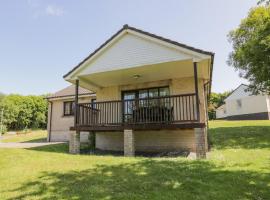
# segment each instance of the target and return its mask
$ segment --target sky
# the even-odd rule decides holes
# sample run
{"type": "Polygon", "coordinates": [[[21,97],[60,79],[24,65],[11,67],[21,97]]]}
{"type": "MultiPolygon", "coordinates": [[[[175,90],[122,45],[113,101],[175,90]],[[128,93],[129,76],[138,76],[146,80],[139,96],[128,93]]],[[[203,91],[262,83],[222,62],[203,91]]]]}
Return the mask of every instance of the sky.
{"type": "Polygon", "coordinates": [[[227,38],[229,31],[237,27],[242,19],[247,16],[249,9],[257,4],[255,0],[146,0],[41,0],[0,0],[0,92],[7,94],[16,93],[25,95],[32,94],[37,95],[55,92],[69,85],[62,77],[76,65],[126,24],[191,46],[215,53],[212,92],[224,92],[235,88],[242,83],[247,83],[245,79],[240,79],[237,72],[226,63],[232,48],[227,38]]]}

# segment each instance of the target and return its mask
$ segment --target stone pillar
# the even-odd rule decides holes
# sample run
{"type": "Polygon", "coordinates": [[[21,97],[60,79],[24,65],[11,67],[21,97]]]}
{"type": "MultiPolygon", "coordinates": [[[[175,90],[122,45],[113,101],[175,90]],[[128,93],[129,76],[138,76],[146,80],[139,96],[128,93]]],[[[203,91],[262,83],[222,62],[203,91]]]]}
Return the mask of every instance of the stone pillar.
{"type": "Polygon", "coordinates": [[[206,158],[206,148],[207,150],[205,138],[206,134],[205,131],[207,130],[204,128],[196,128],[194,129],[195,133],[195,137],[196,149],[196,158],[198,159],[202,159],[206,158]]]}
{"type": "Polygon", "coordinates": [[[133,130],[124,130],[124,156],[135,156],[135,143],[134,134],[133,130]]]}
{"type": "Polygon", "coordinates": [[[70,131],[69,149],[69,153],[72,154],[79,154],[80,152],[80,132],[78,131],[70,131]]]}

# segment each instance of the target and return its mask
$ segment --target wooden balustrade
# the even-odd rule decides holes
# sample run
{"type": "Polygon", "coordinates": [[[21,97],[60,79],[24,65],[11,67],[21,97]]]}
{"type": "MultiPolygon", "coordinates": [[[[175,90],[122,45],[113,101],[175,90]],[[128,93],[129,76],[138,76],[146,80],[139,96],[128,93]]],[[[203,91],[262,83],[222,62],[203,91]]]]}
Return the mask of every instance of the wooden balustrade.
{"type": "Polygon", "coordinates": [[[76,108],[76,118],[77,126],[110,126],[128,124],[166,124],[186,122],[198,122],[198,113],[197,108],[196,95],[194,93],[190,94],[174,95],[169,96],[149,98],[127,100],[107,101],[103,102],[83,103],[78,104],[76,108]]]}

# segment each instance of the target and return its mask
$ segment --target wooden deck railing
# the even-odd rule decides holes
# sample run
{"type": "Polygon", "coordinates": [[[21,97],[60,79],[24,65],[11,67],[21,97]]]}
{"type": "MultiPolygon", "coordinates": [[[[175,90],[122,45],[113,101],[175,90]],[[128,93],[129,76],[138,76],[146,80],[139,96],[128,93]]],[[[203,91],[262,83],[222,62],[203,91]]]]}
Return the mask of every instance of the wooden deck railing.
{"type": "Polygon", "coordinates": [[[190,94],[176,95],[169,96],[150,98],[127,100],[107,101],[103,102],[85,103],[78,104],[76,108],[77,126],[101,126],[112,125],[135,124],[142,124],[165,123],[163,124],[186,122],[194,122],[198,121],[198,113],[196,109],[196,97],[194,93],[190,94]]]}

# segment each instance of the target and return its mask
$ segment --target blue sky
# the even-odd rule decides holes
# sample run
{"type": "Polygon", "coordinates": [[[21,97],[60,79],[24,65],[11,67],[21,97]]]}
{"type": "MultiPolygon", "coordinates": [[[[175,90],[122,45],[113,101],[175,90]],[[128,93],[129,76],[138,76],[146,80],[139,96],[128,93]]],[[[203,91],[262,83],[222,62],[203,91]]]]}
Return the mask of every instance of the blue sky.
{"type": "Polygon", "coordinates": [[[82,0],[7,0],[0,2],[0,81],[0,92],[9,93],[32,94],[42,94],[56,91],[70,84],[63,80],[62,76],[71,69],[123,26],[124,23],[195,47],[210,51],[215,52],[215,58],[213,80],[213,92],[221,92],[235,88],[241,83],[246,83],[244,79],[240,79],[232,67],[227,66],[226,61],[231,50],[231,46],[227,39],[228,32],[236,27],[247,14],[250,8],[256,5],[257,0],[165,0],[98,0],[94,1],[82,0]]]}

